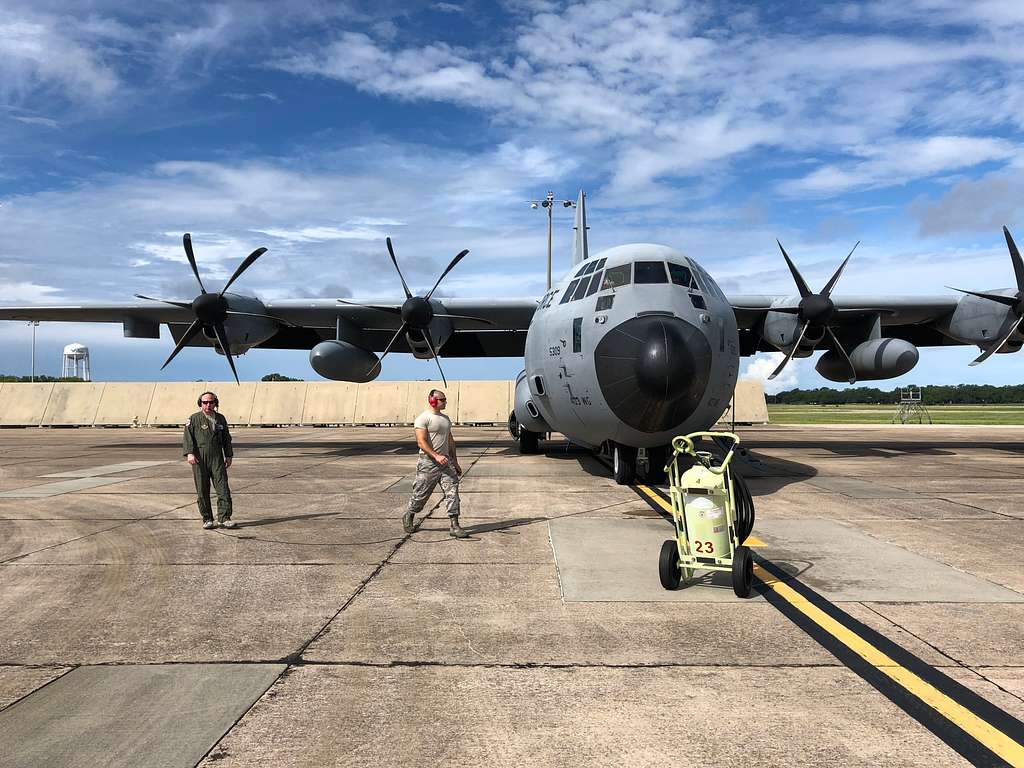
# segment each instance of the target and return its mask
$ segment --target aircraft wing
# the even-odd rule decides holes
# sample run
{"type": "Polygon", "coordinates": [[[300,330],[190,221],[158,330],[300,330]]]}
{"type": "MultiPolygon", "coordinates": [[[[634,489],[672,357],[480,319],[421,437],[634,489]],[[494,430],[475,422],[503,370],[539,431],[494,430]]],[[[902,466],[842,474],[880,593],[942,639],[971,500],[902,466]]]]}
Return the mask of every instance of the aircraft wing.
{"type": "MultiPolygon", "coordinates": [[[[400,316],[368,307],[339,303],[332,299],[295,299],[263,303],[267,314],[285,321],[277,334],[258,346],[279,349],[310,349],[322,341],[335,338],[337,317],[347,321],[362,331],[361,337],[369,349],[382,353],[401,323],[400,316]]],[[[453,318],[454,332],[439,352],[447,357],[523,356],[526,333],[537,304],[533,299],[446,299],[439,299],[447,313],[485,319],[492,324],[453,318]]],[[[167,324],[175,341],[179,339],[195,317],[190,309],[152,302],[137,303],[20,307],[0,307],[0,320],[123,323],[126,337],[159,338],[159,324],[167,324]]],[[[400,303],[353,299],[353,303],[400,308],[400,303]]],[[[200,333],[192,339],[190,346],[208,346],[209,342],[200,333]]],[[[398,339],[392,349],[397,352],[409,351],[404,339],[398,339]]]]}
{"type": "MultiPolygon", "coordinates": [[[[832,297],[837,311],[830,324],[841,339],[845,328],[854,333],[864,328],[865,322],[873,322],[876,317],[881,325],[882,336],[903,339],[917,346],[942,346],[963,344],[938,330],[939,326],[957,308],[958,299],[954,296],[858,296],[832,297]]],[[[773,295],[733,295],[726,296],[735,312],[741,343],[741,355],[751,355],[761,351],[779,351],[760,336],[760,328],[765,316],[775,307],[797,307],[800,297],[773,295]]]]}

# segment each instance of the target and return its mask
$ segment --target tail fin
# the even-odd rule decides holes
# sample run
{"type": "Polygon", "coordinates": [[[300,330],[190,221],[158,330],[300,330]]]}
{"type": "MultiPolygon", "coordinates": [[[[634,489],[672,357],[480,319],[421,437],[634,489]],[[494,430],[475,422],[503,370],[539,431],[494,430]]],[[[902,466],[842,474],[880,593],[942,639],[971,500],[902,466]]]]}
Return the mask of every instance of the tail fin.
{"type": "Polygon", "coordinates": [[[574,228],[575,234],[572,257],[572,265],[574,266],[585,260],[589,257],[588,240],[587,231],[588,229],[585,204],[586,194],[581,188],[576,205],[576,211],[574,228]]]}

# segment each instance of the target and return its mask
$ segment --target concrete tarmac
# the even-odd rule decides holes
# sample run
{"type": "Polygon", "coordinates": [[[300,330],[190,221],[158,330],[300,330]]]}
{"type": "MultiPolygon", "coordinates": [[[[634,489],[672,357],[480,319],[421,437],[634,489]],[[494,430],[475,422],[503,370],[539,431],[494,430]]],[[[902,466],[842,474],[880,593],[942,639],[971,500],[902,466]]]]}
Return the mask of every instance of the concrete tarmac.
{"type": "Polygon", "coordinates": [[[988,757],[943,729],[977,712],[997,735],[987,743],[1013,757],[1024,709],[1024,506],[1024,428],[897,427],[749,427],[740,431],[753,456],[741,467],[754,495],[763,582],[746,601],[733,596],[728,579],[705,577],[673,594],[660,589],[657,550],[673,529],[643,493],[615,485],[601,462],[561,443],[546,443],[547,455],[520,456],[502,428],[458,428],[463,516],[470,540],[450,540],[439,493],[411,536],[400,525],[415,463],[412,428],[238,429],[230,478],[238,529],[202,531],[177,429],[4,429],[0,440],[0,766],[359,766],[768,765],[923,766],[984,764],[988,757]],[[867,666],[799,613],[816,609],[851,625],[894,665],[930,681],[953,702],[913,707],[883,680],[888,661],[867,666]],[[808,596],[785,602],[786,584],[808,596]]]}

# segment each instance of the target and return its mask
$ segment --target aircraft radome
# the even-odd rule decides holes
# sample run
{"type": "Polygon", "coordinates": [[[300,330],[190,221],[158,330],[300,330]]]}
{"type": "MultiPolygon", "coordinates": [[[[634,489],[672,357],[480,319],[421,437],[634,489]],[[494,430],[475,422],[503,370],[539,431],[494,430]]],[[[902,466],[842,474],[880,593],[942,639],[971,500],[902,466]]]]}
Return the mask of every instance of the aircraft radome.
{"type": "Polygon", "coordinates": [[[467,253],[459,252],[423,297],[411,294],[389,239],[386,244],[406,297],[400,302],[370,303],[344,300],[286,300],[267,303],[227,288],[266,251],[260,247],[245,259],[219,293],[206,292],[187,233],[183,238],[186,254],[201,293],[190,301],[137,296],[145,303],[39,307],[0,307],[0,320],[24,320],[123,323],[125,337],[160,338],[159,325],[167,324],[176,344],[165,366],[186,346],[210,346],[226,356],[237,381],[232,358],[253,348],[306,349],[314,370],[327,379],[367,382],[379,375],[381,359],[391,352],[410,352],[419,359],[434,359],[444,380],[440,357],[524,356],[524,369],[517,379],[511,424],[523,453],[537,452],[540,437],[553,430],[582,446],[611,453],[616,482],[631,483],[636,474],[638,449],[646,449],[649,478],[653,483],[672,436],[711,427],[724,412],[735,388],[740,357],[767,350],[786,353],[774,376],[792,359],[825,350],[815,369],[831,381],[880,380],[904,375],[918,363],[920,346],[975,345],[982,349],[973,366],[995,353],[1016,352],[1024,342],[1024,264],[1009,231],[1004,228],[1017,288],[988,291],[959,290],[963,296],[832,296],[852,251],[819,293],[810,288],[780,243],[779,247],[797,286],[797,295],[726,295],[698,261],[666,246],[645,244],[622,245],[593,255],[588,254],[585,196],[579,193],[572,271],[540,299],[444,299],[433,296],[439,284],[467,253]]]}

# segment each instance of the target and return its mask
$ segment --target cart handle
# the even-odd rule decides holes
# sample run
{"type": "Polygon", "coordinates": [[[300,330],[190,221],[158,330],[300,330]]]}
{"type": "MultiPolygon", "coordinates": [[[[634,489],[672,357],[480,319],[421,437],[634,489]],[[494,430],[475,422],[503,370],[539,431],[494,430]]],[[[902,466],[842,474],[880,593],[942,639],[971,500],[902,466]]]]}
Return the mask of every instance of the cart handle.
{"type": "Polygon", "coordinates": [[[734,433],[725,432],[700,431],[673,438],[672,445],[675,454],[684,453],[696,456],[693,440],[700,437],[720,437],[732,440],[733,444],[727,453],[721,466],[717,468],[713,467],[707,467],[714,473],[720,475],[725,472],[733,457],[736,449],[740,442],[739,436],[734,433]]]}

